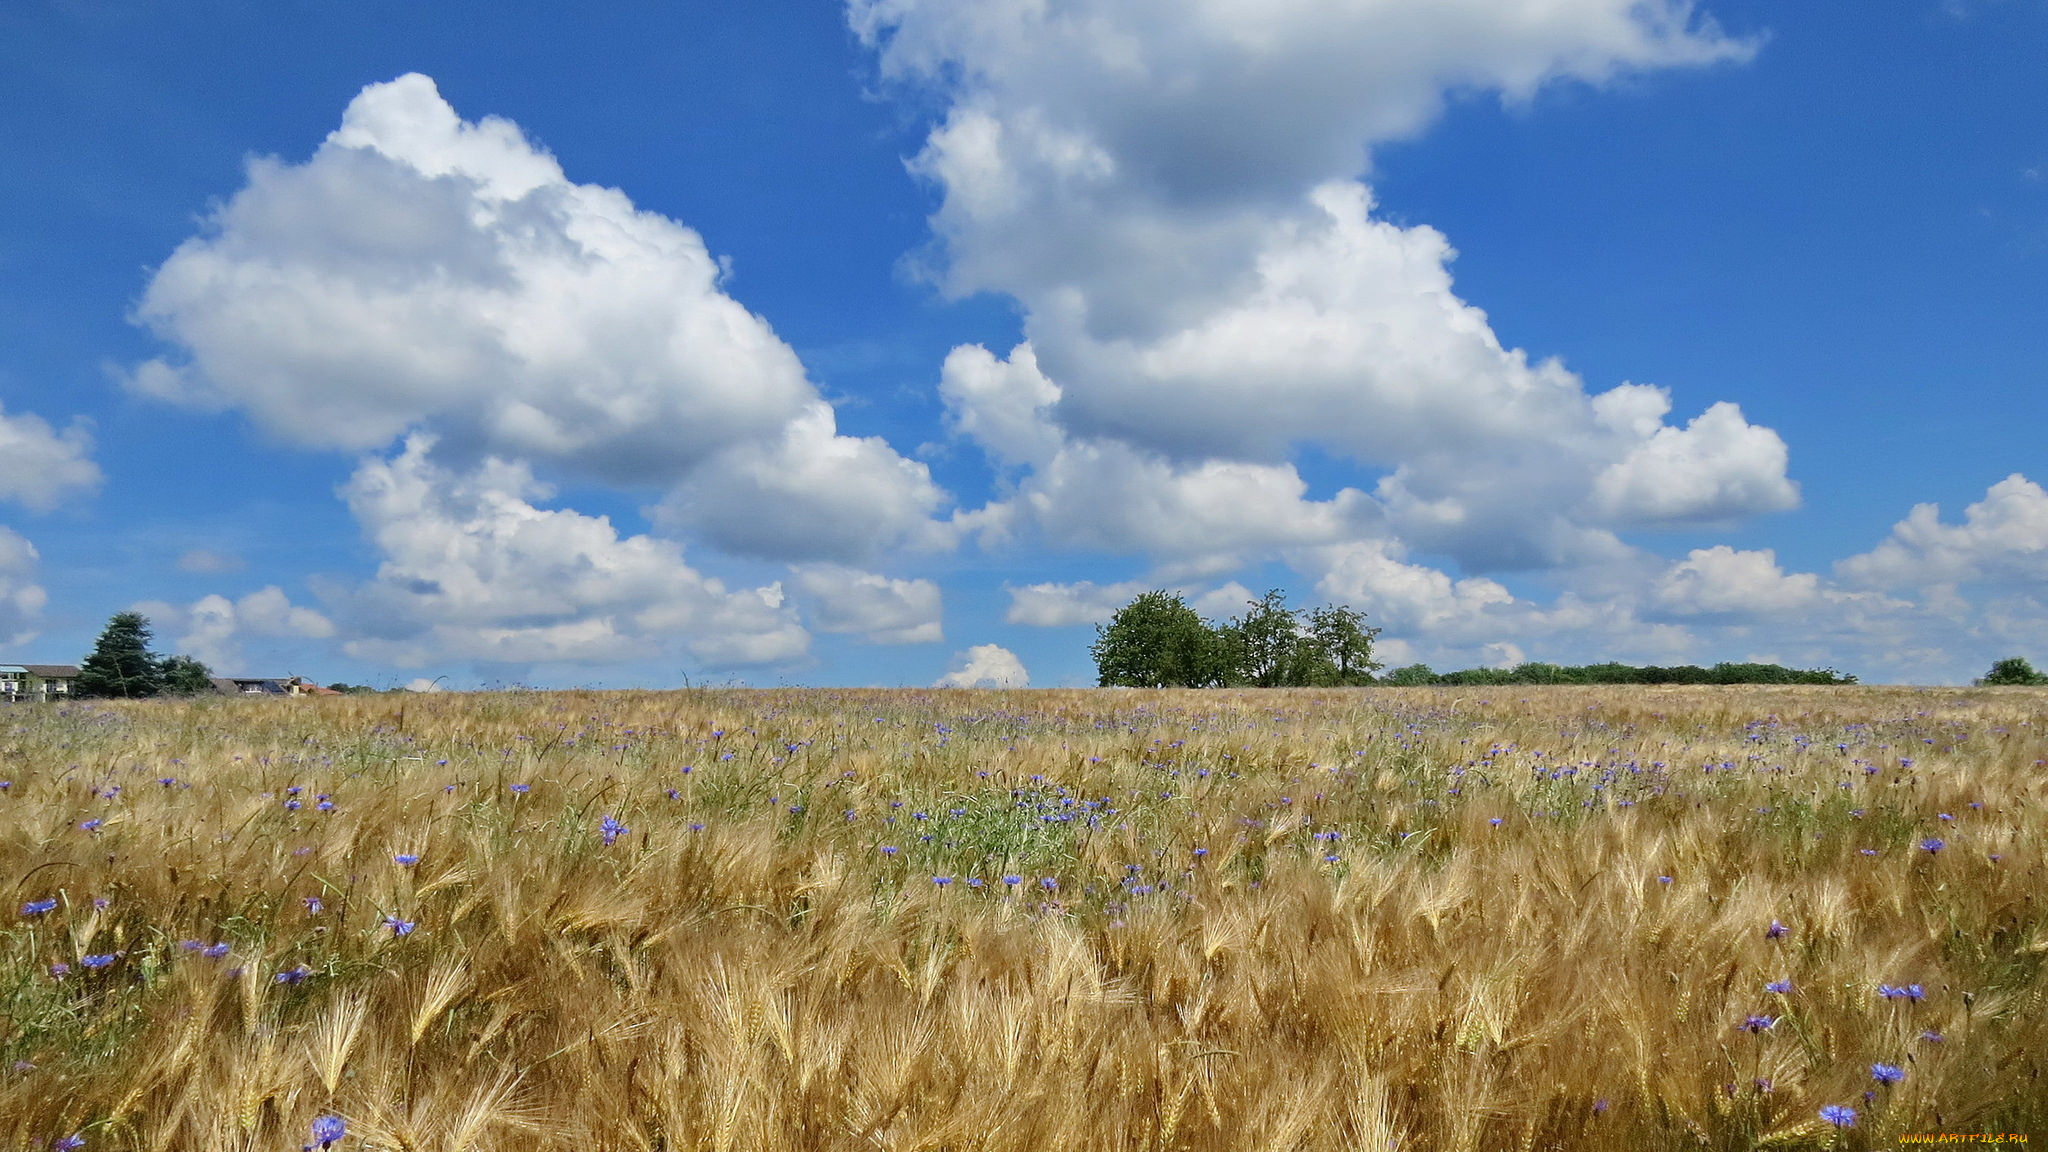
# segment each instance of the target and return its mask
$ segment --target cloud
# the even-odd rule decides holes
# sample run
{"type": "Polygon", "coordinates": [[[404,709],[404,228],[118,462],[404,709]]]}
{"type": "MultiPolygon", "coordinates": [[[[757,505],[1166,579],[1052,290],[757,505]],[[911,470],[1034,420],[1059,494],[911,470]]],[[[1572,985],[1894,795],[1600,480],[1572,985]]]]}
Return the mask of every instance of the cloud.
{"type": "Polygon", "coordinates": [[[1029,686],[1029,677],[1019,658],[1007,649],[994,644],[976,645],[957,655],[949,672],[934,683],[935,688],[1024,688],[1029,686]]]}
{"type": "Polygon", "coordinates": [[[1108,622],[1122,606],[1150,587],[1142,582],[1133,581],[1104,585],[1082,581],[1071,583],[1043,583],[1006,588],[1011,600],[1004,616],[1006,623],[1039,627],[1059,627],[1108,622]]]}
{"type": "Polygon", "coordinates": [[[1990,487],[1984,499],[1965,508],[1961,524],[1942,523],[1938,504],[1917,504],[1872,551],[1841,560],[1836,566],[1838,576],[1856,586],[1881,589],[1914,588],[1976,582],[2041,585],[2048,580],[2048,491],[2017,472],[1990,487]]]}
{"type": "Polygon", "coordinates": [[[1483,636],[1508,624],[1502,610],[1517,606],[1516,598],[1500,583],[1480,576],[1457,579],[1438,569],[1405,561],[1396,545],[1377,540],[1322,550],[1306,562],[1321,573],[1315,588],[1326,601],[1346,604],[1369,614],[1374,624],[1407,635],[1483,636]]]}
{"type": "Polygon", "coordinates": [[[669,518],[729,550],[779,558],[857,558],[930,530],[923,519],[944,500],[921,464],[902,459],[881,440],[843,437],[795,354],[766,323],[722,290],[723,269],[693,229],[635,206],[622,191],[569,181],[556,160],[503,118],[464,122],[423,75],[366,86],[309,161],[254,160],[245,185],[212,213],[203,231],[180,245],[153,275],[135,315],[177,352],[139,365],[126,377],[134,390],[178,403],[243,410],[262,429],[294,445],[376,453],[410,431],[432,432],[437,459],[456,468],[494,458],[609,485],[677,492],[669,518]]]}
{"type": "Polygon", "coordinates": [[[1625,523],[1675,523],[1733,518],[1793,509],[1799,503],[1798,487],[1785,476],[1789,450],[1775,431],[1747,424],[1735,403],[1717,402],[1682,428],[1659,426],[1596,477],[1593,492],[1594,503],[1609,520],[1625,523]]]}
{"type": "Polygon", "coordinates": [[[1455,295],[1446,236],[1377,219],[1366,172],[1372,145],[1418,132],[1438,114],[1446,90],[1492,90],[1521,101],[1549,82],[1601,82],[1634,70],[1744,59],[1752,50],[1676,0],[1401,0],[1364,6],[1335,0],[1221,0],[1191,7],[1173,0],[1076,0],[1056,7],[1016,0],[850,0],[849,17],[888,82],[936,91],[946,108],[911,167],[941,192],[923,265],[951,293],[1004,292],[1024,305],[1027,341],[1004,360],[971,345],[948,356],[940,386],[952,427],[1020,477],[983,523],[992,536],[1038,526],[1055,545],[1192,560],[1213,570],[1283,547],[1389,538],[1472,569],[1551,567],[1617,555],[1614,530],[1737,518],[1795,504],[1781,439],[1717,404],[1682,428],[1664,425],[1668,396],[1638,384],[1595,395],[1565,366],[1501,345],[1484,314],[1455,295]],[[1378,485],[1313,499],[1292,465],[1305,447],[1350,462],[1378,485]],[[1225,487],[1249,492],[1238,517],[1214,498],[1225,487]]]}
{"type": "Polygon", "coordinates": [[[699,531],[731,551],[789,561],[811,557],[859,561],[900,546],[934,549],[951,546],[953,533],[928,518],[944,500],[924,464],[902,458],[880,438],[858,438],[836,435],[832,408],[820,401],[807,407],[774,441],[741,443],[692,474],[655,513],[656,523],[699,531]]]}
{"type": "Polygon", "coordinates": [[[941,590],[934,581],[897,579],[835,565],[804,565],[793,569],[792,586],[811,606],[811,620],[819,631],[837,634],[857,634],[874,644],[933,643],[943,641],[941,590]]]}
{"type": "Polygon", "coordinates": [[[99,467],[91,460],[92,438],[82,423],[76,421],[59,434],[48,422],[31,412],[10,416],[0,407],[0,500],[11,500],[34,512],[50,511],[72,494],[89,492],[97,488],[103,479],[99,467]]]}
{"type": "Polygon", "coordinates": [[[1685,560],[1675,565],[1656,582],[1654,593],[1656,605],[1679,616],[1734,614],[1753,616],[1775,616],[1812,607],[1821,596],[1818,576],[1811,573],[1787,574],[1781,569],[1772,550],[1746,551],[1720,545],[1691,551],[1685,560]]]}
{"type": "Polygon", "coordinates": [[[134,605],[134,610],[144,613],[160,633],[175,634],[176,652],[197,658],[218,672],[243,672],[244,654],[241,641],[249,637],[290,640],[325,640],[337,634],[332,620],[312,609],[292,604],[283,589],[270,584],[235,601],[218,594],[209,594],[183,608],[160,601],[148,601],[134,605]]]}
{"type": "Polygon", "coordinates": [[[809,640],[777,584],[735,591],[687,566],[679,544],[644,535],[622,537],[607,518],[535,506],[550,493],[524,464],[488,458],[471,471],[456,472],[433,462],[428,438],[415,436],[395,458],[364,461],[342,492],[346,502],[384,558],[372,582],[341,597],[349,655],[409,667],[449,659],[515,664],[558,661],[616,663],[683,653],[714,668],[786,663],[805,656],[809,640]]]}
{"type": "Polygon", "coordinates": [[[246,561],[239,555],[217,552],[205,549],[191,549],[180,555],[176,562],[177,570],[185,573],[206,575],[227,574],[240,571],[246,567],[246,561]]]}
{"type": "Polygon", "coordinates": [[[26,644],[38,634],[35,630],[47,601],[47,593],[34,580],[39,562],[39,555],[31,543],[4,525],[0,525],[0,642],[10,646],[26,644]]]}

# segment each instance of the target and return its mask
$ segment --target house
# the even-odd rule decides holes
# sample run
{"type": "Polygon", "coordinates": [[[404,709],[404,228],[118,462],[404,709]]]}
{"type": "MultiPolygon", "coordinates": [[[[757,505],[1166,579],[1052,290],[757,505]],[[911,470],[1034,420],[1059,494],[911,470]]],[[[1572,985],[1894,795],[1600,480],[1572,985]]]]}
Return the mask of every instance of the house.
{"type": "Polygon", "coordinates": [[[210,677],[216,691],[225,695],[305,696],[318,695],[341,695],[300,676],[280,677],[210,677]]]}
{"type": "Polygon", "coordinates": [[[222,694],[243,696],[290,695],[287,685],[291,678],[263,677],[210,677],[216,691],[222,694]]]}
{"type": "Polygon", "coordinates": [[[74,665],[0,665],[0,699],[8,703],[70,698],[73,692],[73,683],[79,675],[79,668],[74,665]]]}

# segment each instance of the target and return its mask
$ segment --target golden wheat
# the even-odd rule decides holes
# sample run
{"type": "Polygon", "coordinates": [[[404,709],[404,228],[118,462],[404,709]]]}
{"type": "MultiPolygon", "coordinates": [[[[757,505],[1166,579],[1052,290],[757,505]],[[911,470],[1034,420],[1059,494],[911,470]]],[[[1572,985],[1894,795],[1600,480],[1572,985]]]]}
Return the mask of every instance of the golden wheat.
{"type": "Polygon", "coordinates": [[[1502,688],[1320,692],[837,692],[531,693],[0,709],[0,864],[14,883],[5,917],[0,1146],[33,1148],[79,1133],[91,1149],[296,1149],[318,1116],[345,1120],[344,1149],[1282,1150],[1873,1147],[1915,1130],[2026,1132],[2048,1117],[2048,930],[2040,849],[2048,824],[2048,693],[2024,690],[1502,688]],[[1826,1105],[1855,1109],[1852,1128],[1821,1120],[1826,1105]]]}

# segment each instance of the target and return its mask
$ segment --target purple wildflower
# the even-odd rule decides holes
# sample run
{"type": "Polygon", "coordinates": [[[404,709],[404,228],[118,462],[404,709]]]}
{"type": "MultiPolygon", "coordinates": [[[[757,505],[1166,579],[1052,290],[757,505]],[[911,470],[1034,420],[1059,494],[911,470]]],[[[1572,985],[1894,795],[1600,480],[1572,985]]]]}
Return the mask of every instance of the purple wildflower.
{"type": "Polygon", "coordinates": [[[1821,1108],[1818,1113],[1820,1119],[1838,1128],[1847,1128],[1854,1125],[1857,1117],[1855,1109],[1845,1105],[1829,1105],[1821,1108]]]}
{"type": "Polygon", "coordinates": [[[225,957],[229,951],[229,945],[223,941],[204,948],[201,954],[209,958],[217,960],[225,957]]]}
{"type": "Polygon", "coordinates": [[[621,834],[629,833],[630,829],[618,821],[614,816],[608,814],[603,818],[600,828],[604,845],[611,846],[621,834]]]}
{"type": "Polygon", "coordinates": [[[81,962],[85,968],[95,970],[107,967],[114,963],[116,956],[112,954],[93,954],[82,957],[81,962]]]}
{"type": "Polygon", "coordinates": [[[401,937],[407,935],[415,929],[415,922],[402,919],[395,915],[387,915],[384,922],[393,932],[394,937],[401,937]]]}
{"type": "Polygon", "coordinates": [[[1766,983],[1766,992],[1782,995],[1792,992],[1792,983],[1787,980],[1777,980],[1766,983]]]}
{"type": "Polygon", "coordinates": [[[318,1117],[311,1124],[311,1138],[324,1149],[344,1138],[346,1131],[345,1121],[341,1117],[329,1114],[318,1117]]]}
{"type": "Polygon", "coordinates": [[[1739,1027],[1743,1030],[1756,1034],[1772,1029],[1777,1021],[1774,1017],[1760,1014],[1750,1014],[1739,1027]]]}
{"type": "Polygon", "coordinates": [[[1790,930],[1778,920],[1774,918],[1767,929],[1765,934],[1767,938],[1772,939],[1784,938],[1790,930]]]}

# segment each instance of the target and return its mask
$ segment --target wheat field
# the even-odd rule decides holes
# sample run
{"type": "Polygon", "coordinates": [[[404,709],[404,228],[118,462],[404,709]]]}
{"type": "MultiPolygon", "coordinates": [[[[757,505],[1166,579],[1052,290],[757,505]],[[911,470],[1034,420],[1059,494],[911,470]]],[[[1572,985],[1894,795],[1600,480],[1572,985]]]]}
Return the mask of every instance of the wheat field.
{"type": "Polygon", "coordinates": [[[2048,825],[2048,691],[1836,688],[914,692],[826,690],[507,693],[0,709],[0,867],[6,877],[0,1147],[107,1149],[636,1149],[1141,1150],[1867,1148],[1925,1131],[2030,1133],[2048,1119],[2048,939],[2041,848],[2048,825]]]}

